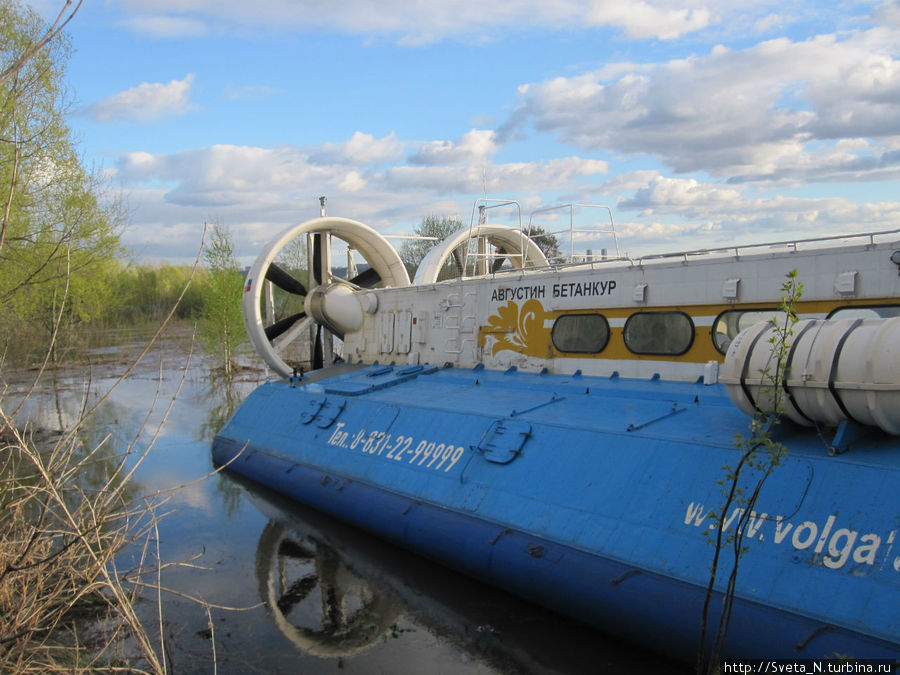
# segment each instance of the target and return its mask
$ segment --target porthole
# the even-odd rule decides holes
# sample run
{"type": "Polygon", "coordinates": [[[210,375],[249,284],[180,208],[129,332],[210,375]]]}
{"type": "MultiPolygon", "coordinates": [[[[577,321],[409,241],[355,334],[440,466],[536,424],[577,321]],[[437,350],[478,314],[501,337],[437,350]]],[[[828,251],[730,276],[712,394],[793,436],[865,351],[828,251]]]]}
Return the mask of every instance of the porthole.
{"type": "Polygon", "coordinates": [[[834,310],[828,315],[827,319],[845,319],[892,318],[900,316],[900,305],[872,305],[868,306],[848,306],[840,307],[834,310]]]}
{"type": "Polygon", "coordinates": [[[554,348],[560,352],[577,353],[598,353],[605,348],[609,340],[609,325],[605,317],[600,314],[592,313],[590,314],[569,314],[561,316],[554,322],[551,334],[552,341],[554,348]]]}
{"type": "Polygon", "coordinates": [[[727,310],[721,313],[714,321],[711,334],[715,348],[722,354],[726,354],[731,341],[743,330],[761,321],[778,320],[780,325],[785,317],[785,313],[776,308],[761,308],[746,310],[727,310]]]}
{"type": "Polygon", "coordinates": [[[623,331],[623,337],[627,348],[633,353],[637,354],[673,356],[683,354],[690,349],[694,338],[694,325],[689,316],[683,312],[675,311],[661,311],[659,312],[641,312],[631,315],[626,322],[623,331]]]}

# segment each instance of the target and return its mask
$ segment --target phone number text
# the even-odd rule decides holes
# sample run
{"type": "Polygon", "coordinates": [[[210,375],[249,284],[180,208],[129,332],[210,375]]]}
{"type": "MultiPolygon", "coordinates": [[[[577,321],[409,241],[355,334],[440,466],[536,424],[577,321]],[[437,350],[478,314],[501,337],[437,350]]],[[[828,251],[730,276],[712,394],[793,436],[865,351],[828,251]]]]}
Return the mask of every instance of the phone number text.
{"type": "Polygon", "coordinates": [[[395,435],[376,430],[359,429],[355,434],[344,429],[346,424],[339,422],[327,442],[328,445],[361,452],[373,456],[380,456],[386,459],[439,471],[449,472],[465,452],[465,447],[423,439],[416,442],[413,437],[401,434],[395,435]]]}

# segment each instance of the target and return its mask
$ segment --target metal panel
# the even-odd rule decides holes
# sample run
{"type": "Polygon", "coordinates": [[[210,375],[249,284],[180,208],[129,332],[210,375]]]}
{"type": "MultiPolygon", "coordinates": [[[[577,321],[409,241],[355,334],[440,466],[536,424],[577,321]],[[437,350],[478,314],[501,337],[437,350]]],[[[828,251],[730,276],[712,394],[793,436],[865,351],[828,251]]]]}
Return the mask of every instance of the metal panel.
{"type": "Polygon", "coordinates": [[[387,354],[393,352],[394,348],[395,332],[395,316],[393,312],[383,312],[379,314],[379,319],[381,328],[380,335],[380,353],[387,354]]]}
{"type": "Polygon", "coordinates": [[[396,350],[401,354],[409,354],[411,346],[412,313],[408,311],[399,311],[396,315],[395,333],[396,337],[396,350]]]}
{"type": "Polygon", "coordinates": [[[493,421],[477,447],[487,461],[499,464],[507,464],[513,461],[522,450],[526,442],[531,436],[531,424],[520,420],[501,419],[493,421]]]}

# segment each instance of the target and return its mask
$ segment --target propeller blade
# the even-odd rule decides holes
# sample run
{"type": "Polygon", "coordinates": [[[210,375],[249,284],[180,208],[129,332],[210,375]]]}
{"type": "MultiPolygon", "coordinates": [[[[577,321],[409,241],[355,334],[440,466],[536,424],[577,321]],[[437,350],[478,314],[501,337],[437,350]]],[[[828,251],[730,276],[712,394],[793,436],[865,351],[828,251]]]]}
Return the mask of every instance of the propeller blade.
{"type": "Polygon", "coordinates": [[[301,312],[282,319],[264,329],[266,337],[270,342],[287,331],[299,320],[306,316],[305,312],[301,312]]]}
{"type": "Polygon", "coordinates": [[[317,284],[321,284],[323,276],[322,271],[322,234],[313,234],[313,272],[314,278],[317,284]]]}
{"type": "Polygon", "coordinates": [[[313,591],[319,582],[318,576],[314,574],[310,574],[303,577],[294,582],[291,586],[276,602],[278,609],[285,615],[289,614],[292,609],[306,598],[309,593],[313,591]]]}
{"type": "Polygon", "coordinates": [[[265,278],[283,290],[293,294],[306,296],[307,291],[303,284],[283,269],[274,263],[271,263],[266,271],[265,278]]]}
{"type": "Polygon", "coordinates": [[[381,278],[378,272],[373,268],[369,268],[348,281],[351,283],[364,288],[371,288],[381,281],[381,278]]]}
{"type": "Polygon", "coordinates": [[[320,323],[317,327],[313,348],[313,370],[321,369],[324,365],[324,359],[322,341],[322,326],[320,323]]]}

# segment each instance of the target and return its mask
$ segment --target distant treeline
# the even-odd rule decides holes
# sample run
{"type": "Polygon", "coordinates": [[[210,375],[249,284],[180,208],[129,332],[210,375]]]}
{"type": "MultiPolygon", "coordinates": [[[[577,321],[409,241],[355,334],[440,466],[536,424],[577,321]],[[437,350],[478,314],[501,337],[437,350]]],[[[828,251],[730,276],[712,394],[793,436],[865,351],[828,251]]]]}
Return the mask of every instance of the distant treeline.
{"type": "MultiPolygon", "coordinates": [[[[52,296],[30,297],[31,302],[18,302],[15,311],[0,312],[0,353],[8,366],[20,367],[27,366],[43,358],[49,345],[53,345],[51,360],[56,361],[78,356],[82,348],[100,344],[116,331],[157,326],[174,309],[173,319],[197,321],[206,315],[216,281],[208,268],[173,265],[123,264],[117,261],[107,261],[91,273],[89,291],[73,287],[84,285],[70,283],[68,291],[59,287],[52,296]]],[[[234,268],[227,273],[235,279],[232,283],[241,285],[242,273],[234,268]]],[[[18,299],[22,300],[29,294],[22,294],[18,299]]]]}
{"type": "Polygon", "coordinates": [[[169,265],[154,266],[148,265],[131,265],[113,273],[110,280],[115,293],[108,312],[97,319],[101,322],[119,324],[137,324],[160,321],[175,307],[175,316],[184,319],[196,319],[202,314],[204,303],[204,288],[208,283],[208,272],[200,267],[192,274],[192,267],[169,265]],[[184,291],[184,296],[178,301],[184,291]]]}

